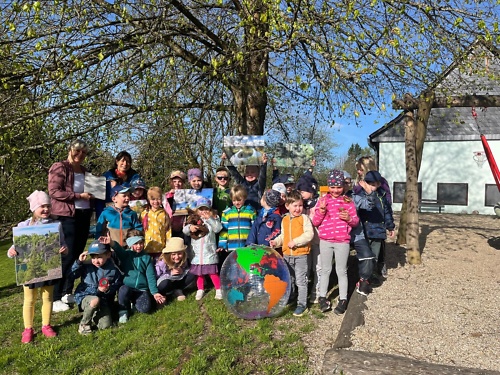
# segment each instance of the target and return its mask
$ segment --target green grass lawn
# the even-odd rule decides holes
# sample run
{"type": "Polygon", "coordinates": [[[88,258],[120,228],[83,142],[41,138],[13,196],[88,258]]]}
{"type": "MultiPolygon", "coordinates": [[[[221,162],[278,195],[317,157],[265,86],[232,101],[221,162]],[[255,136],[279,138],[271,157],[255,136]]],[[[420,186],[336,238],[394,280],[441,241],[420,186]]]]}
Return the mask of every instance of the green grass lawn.
{"type": "Polygon", "coordinates": [[[118,326],[86,336],[78,334],[78,324],[81,316],[76,308],[53,315],[52,323],[59,335],[51,339],[46,338],[39,332],[41,327],[40,301],[36,302],[35,329],[37,333],[33,344],[20,344],[23,327],[22,314],[23,290],[15,284],[14,261],[5,255],[11,242],[1,242],[0,247],[0,303],[0,336],[2,340],[0,355],[0,373],[5,374],[235,374],[307,374],[307,355],[300,336],[313,328],[313,320],[321,315],[316,310],[310,315],[299,318],[293,317],[290,310],[279,318],[250,321],[238,319],[229,312],[222,301],[215,300],[213,290],[200,302],[195,301],[193,292],[184,302],[175,301],[151,314],[134,314],[127,324],[118,326]]]}

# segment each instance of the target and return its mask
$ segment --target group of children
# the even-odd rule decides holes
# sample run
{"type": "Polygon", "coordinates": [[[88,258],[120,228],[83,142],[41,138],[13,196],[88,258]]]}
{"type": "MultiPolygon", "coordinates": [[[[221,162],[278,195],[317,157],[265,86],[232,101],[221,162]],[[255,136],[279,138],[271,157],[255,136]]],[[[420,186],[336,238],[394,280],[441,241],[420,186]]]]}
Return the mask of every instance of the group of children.
{"type": "MultiPolygon", "coordinates": [[[[281,175],[273,170],[274,183],[271,189],[265,189],[267,158],[263,154],[261,167],[247,166],[242,177],[234,166],[221,167],[216,170],[213,200],[201,197],[196,203],[194,213],[196,219],[175,215],[173,201],[175,190],[185,188],[186,174],[180,171],[172,172],[169,179],[171,190],[164,195],[159,187],[146,188],[143,181],[131,187],[115,186],[110,193],[113,204],[104,209],[98,219],[96,227],[96,239],[72,266],[70,277],[81,281],[74,293],[74,301],[83,314],[78,330],[82,334],[90,333],[94,324],[99,330],[112,326],[111,311],[117,294],[119,323],[126,323],[132,311],[147,313],[157,306],[164,305],[170,295],[180,301],[186,299],[182,290],[196,282],[196,300],[201,300],[205,294],[205,277],[209,276],[215,289],[215,299],[222,299],[219,272],[225,257],[232,251],[243,246],[255,244],[271,246],[282,254],[291,274],[292,286],[291,302],[297,299],[297,307],[292,315],[301,316],[308,311],[308,294],[312,303],[318,303],[324,313],[332,308],[327,296],[329,279],[334,257],[339,286],[339,302],[334,311],[338,314],[344,313],[347,306],[347,265],[350,243],[354,243],[360,265],[360,279],[356,290],[362,294],[368,294],[376,256],[387,230],[393,231],[392,210],[380,185],[381,177],[377,171],[364,172],[358,184],[361,189],[352,193],[346,185],[344,172],[336,170],[331,171],[327,179],[328,192],[320,198],[318,183],[312,175],[312,167],[296,182],[292,175],[281,175]],[[139,214],[129,207],[131,199],[145,199],[149,202],[139,214]],[[229,188],[231,177],[238,183],[229,188]],[[309,296],[308,287],[312,278],[312,290],[309,296]]],[[[33,326],[34,301],[38,287],[42,289],[42,333],[50,338],[57,335],[50,325],[51,303],[51,281],[24,286],[24,302],[23,313],[25,324],[21,342],[32,342],[34,333],[33,326]]],[[[50,221],[50,200],[44,192],[35,192],[28,198],[33,215],[31,219],[18,226],[43,224],[50,221]]],[[[187,178],[190,188],[200,192],[203,186],[203,174],[198,168],[188,170],[187,178]]],[[[17,253],[13,245],[7,254],[13,258],[17,253]]],[[[61,235],[61,252],[65,252],[64,239],[61,235]]]]}

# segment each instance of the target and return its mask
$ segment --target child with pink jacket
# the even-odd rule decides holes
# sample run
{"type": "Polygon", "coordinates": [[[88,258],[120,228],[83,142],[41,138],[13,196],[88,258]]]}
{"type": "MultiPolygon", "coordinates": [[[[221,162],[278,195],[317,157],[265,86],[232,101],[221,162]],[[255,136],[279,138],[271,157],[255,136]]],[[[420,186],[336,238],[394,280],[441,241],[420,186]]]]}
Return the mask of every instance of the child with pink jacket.
{"type": "Polygon", "coordinates": [[[348,289],[347,266],[350,244],[350,233],[351,229],[357,226],[359,222],[355,206],[351,199],[343,195],[344,191],[344,175],[342,171],[336,170],[331,170],[327,182],[329,190],[327,194],[319,199],[312,221],[313,225],[318,227],[320,242],[321,273],[320,278],[319,302],[321,311],[325,312],[331,309],[331,303],[326,297],[328,290],[329,279],[332,268],[332,260],[335,255],[335,266],[338,279],[339,291],[339,300],[334,312],[339,315],[345,313],[347,306],[347,293],[348,289]]]}

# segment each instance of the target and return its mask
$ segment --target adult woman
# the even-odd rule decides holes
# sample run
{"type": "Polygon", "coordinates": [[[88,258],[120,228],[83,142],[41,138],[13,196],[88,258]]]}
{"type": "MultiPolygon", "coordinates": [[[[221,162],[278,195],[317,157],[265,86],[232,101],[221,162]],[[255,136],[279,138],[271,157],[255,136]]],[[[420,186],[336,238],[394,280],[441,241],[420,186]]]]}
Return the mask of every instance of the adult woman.
{"type": "Polygon", "coordinates": [[[73,263],[84,250],[89,232],[90,220],[92,212],[90,200],[94,197],[89,193],[84,192],[84,185],[86,169],[82,165],[88,152],[87,144],[79,138],[70,143],[67,160],[54,163],[49,170],[48,181],[48,189],[52,207],[52,213],[61,224],[68,250],[67,254],[62,256],[62,279],[54,286],[53,311],[57,312],[69,309],[68,303],[72,303],[73,281],[67,277],[73,263]]]}
{"type": "Polygon", "coordinates": [[[135,179],[141,177],[135,170],[131,168],[132,162],[132,156],[126,151],[121,151],[116,155],[113,167],[103,174],[106,179],[106,200],[104,201],[100,200],[96,201],[96,221],[107,203],[111,202],[111,190],[114,186],[119,185],[126,187],[130,187],[130,183],[135,179]]]}

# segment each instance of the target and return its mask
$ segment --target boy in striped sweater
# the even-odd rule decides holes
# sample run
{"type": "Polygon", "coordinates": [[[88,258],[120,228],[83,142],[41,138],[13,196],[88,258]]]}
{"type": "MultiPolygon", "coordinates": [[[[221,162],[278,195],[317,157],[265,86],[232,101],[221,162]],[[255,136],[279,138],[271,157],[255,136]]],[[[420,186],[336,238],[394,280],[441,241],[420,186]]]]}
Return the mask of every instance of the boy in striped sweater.
{"type": "Polygon", "coordinates": [[[256,211],[250,204],[246,204],[247,195],[247,191],[243,185],[234,185],[230,191],[230,197],[233,205],[225,209],[222,214],[221,221],[223,228],[220,234],[219,241],[219,257],[221,266],[228,254],[228,252],[244,246],[251,229],[256,216],[256,211]]]}

